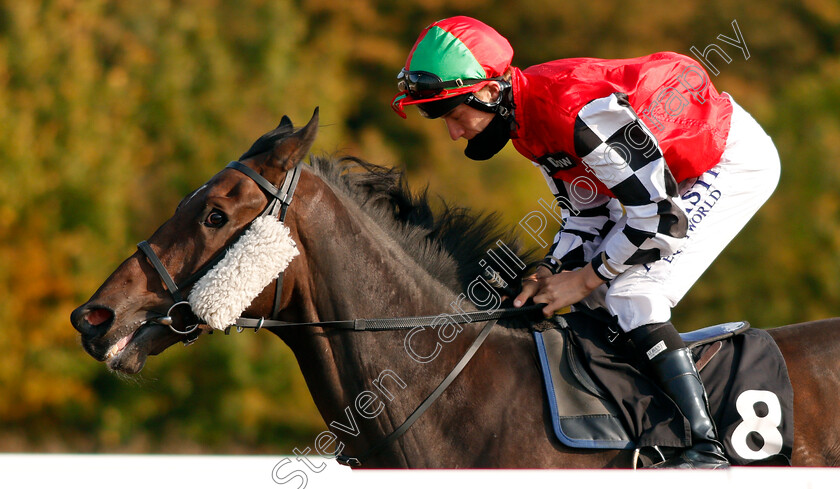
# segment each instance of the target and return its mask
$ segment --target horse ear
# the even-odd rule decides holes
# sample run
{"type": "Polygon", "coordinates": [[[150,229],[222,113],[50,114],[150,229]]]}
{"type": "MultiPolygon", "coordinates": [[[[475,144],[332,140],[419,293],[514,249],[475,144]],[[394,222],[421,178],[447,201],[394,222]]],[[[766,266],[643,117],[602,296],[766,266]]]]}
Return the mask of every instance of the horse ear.
{"type": "MultiPolygon", "coordinates": [[[[276,142],[273,148],[270,163],[280,169],[285,171],[290,169],[303,159],[305,155],[309,152],[317,134],[319,115],[319,109],[317,106],[312,117],[305,127],[276,142]]],[[[291,123],[285,115],[280,125],[287,121],[291,126],[291,123]]]]}
{"type": "Polygon", "coordinates": [[[288,116],[284,115],[281,120],[278,126],[277,125],[277,129],[281,129],[285,132],[292,132],[293,130],[293,125],[291,120],[290,120],[288,116]]]}

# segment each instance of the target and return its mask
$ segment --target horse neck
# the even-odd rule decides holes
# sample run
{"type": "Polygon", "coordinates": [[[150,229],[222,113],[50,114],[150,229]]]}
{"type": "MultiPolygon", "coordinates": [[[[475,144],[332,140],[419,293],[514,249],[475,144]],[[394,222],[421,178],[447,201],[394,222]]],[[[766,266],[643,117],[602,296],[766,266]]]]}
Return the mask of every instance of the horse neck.
{"type": "MultiPolygon", "coordinates": [[[[451,311],[451,304],[459,295],[434,278],[379,225],[349,198],[309,174],[301,180],[297,199],[290,215],[290,226],[296,234],[301,254],[294,262],[293,295],[294,306],[285,311],[288,318],[306,321],[322,321],[368,318],[434,315],[451,311]]],[[[328,425],[335,421],[346,427],[357,421],[360,432],[356,435],[343,434],[330,427],[350,450],[365,448],[395,428],[390,421],[404,418],[406,407],[401,407],[398,413],[388,412],[392,407],[401,405],[402,400],[387,404],[389,394],[393,396],[405,388],[405,375],[418,367],[404,349],[405,331],[368,332],[339,331],[317,328],[310,328],[280,334],[294,352],[318,408],[328,425]],[[380,415],[369,421],[358,414],[358,396],[364,392],[371,392],[378,396],[389,415],[380,415]]],[[[409,398],[404,404],[413,408],[419,402],[409,398]]]]}
{"type": "Polygon", "coordinates": [[[439,313],[457,294],[430,274],[377,222],[361,209],[355,201],[314,176],[305,180],[303,194],[315,194],[313,199],[303,196],[297,204],[306,203],[297,215],[295,225],[302,250],[306,256],[305,281],[299,285],[309,288],[304,295],[310,298],[316,315],[312,320],[330,320],[363,317],[402,316],[439,313]]]}

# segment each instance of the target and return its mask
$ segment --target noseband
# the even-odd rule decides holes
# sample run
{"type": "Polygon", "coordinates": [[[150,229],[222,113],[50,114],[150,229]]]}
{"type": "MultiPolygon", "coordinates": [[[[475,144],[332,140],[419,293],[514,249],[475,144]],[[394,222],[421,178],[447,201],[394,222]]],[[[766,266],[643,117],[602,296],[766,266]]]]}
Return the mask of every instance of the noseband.
{"type": "MultiPolygon", "coordinates": [[[[142,241],[137,246],[145,255],[160,277],[175,302],[169,309],[166,316],[156,318],[146,321],[167,326],[175,333],[188,336],[197,332],[199,324],[190,325],[186,330],[180,330],[174,327],[172,313],[177,307],[184,306],[190,307],[189,303],[184,297],[182,290],[197,282],[213,268],[224,256],[228,249],[232,244],[221,249],[208,263],[192,274],[178,286],[147,241],[142,241]]],[[[238,161],[232,161],[224,168],[237,170],[252,179],[267,195],[269,201],[262,213],[258,217],[269,215],[275,216],[280,222],[284,222],[287,210],[291,203],[302,170],[300,164],[296,165],[293,169],[287,172],[283,183],[279,189],[254,170],[238,161]]],[[[279,312],[283,277],[282,271],[276,279],[277,284],[271,318],[275,318],[279,312]]],[[[188,338],[184,343],[191,342],[188,338]]]]}

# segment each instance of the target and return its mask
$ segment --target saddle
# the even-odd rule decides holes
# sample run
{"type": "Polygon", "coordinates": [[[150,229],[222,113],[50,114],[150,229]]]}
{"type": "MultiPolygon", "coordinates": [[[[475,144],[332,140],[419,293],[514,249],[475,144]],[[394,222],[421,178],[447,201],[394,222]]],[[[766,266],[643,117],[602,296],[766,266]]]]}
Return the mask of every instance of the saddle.
{"type": "MultiPolygon", "coordinates": [[[[689,424],[674,403],[648,376],[634,366],[633,353],[619,341],[615,341],[617,326],[590,311],[569,313],[532,326],[542,370],[554,432],[560,442],[571,448],[656,450],[687,447],[691,444],[689,424]]],[[[790,465],[793,441],[793,391],[782,355],[772,338],[764,331],[750,328],[748,322],[734,322],[713,326],[681,335],[691,351],[707,391],[712,415],[730,461],[736,465],[790,465]]]]}

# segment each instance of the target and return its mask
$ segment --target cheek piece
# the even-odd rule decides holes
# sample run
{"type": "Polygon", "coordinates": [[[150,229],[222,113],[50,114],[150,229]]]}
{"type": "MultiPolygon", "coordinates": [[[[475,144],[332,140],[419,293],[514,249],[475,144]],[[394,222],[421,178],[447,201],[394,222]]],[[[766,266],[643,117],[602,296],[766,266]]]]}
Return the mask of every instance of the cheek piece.
{"type": "Polygon", "coordinates": [[[280,274],[299,253],[287,227],[273,215],[265,215],[254,220],[246,231],[231,247],[219,263],[200,279],[196,283],[188,297],[188,301],[194,313],[214,329],[223,330],[235,322],[256,297],[280,274]]]}

